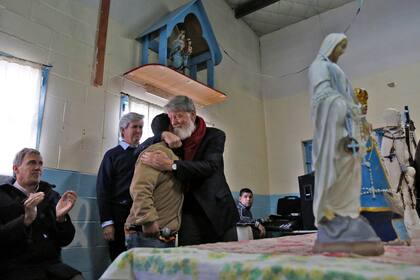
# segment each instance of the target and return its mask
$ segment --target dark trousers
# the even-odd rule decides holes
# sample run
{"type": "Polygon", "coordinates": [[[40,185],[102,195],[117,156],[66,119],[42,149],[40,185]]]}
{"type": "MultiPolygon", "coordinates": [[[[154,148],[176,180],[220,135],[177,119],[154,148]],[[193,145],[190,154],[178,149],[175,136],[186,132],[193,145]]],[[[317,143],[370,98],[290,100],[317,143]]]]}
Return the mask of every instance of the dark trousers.
{"type": "Polygon", "coordinates": [[[127,249],[138,248],[138,247],[159,248],[165,248],[174,247],[175,245],[175,239],[173,242],[169,242],[167,243],[162,241],[157,238],[143,236],[145,235],[142,232],[138,231],[139,232],[135,232],[129,233],[126,237],[127,249]]]}
{"type": "Polygon", "coordinates": [[[124,225],[129,214],[131,207],[122,205],[113,205],[113,216],[114,226],[115,230],[114,241],[108,241],[110,259],[112,261],[121,253],[127,250],[125,243],[125,238],[124,225]]]}
{"type": "Polygon", "coordinates": [[[222,236],[217,235],[213,228],[212,224],[205,214],[203,210],[200,209],[199,211],[194,211],[194,213],[188,212],[183,212],[181,226],[178,237],[178,242],[179,246],[194,245],[209,243],[236,241],[238,240],[236,226],[232,226],[232,227],[226,230],[222,236]]]}

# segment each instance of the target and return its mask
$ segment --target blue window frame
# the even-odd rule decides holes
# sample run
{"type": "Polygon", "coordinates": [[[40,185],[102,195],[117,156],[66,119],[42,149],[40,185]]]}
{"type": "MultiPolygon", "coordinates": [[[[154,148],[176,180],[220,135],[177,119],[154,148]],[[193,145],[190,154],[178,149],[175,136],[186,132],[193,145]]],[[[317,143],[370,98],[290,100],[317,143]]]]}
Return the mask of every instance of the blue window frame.
{"type": "Polygon", "coordinates": [[[313,166],[312,159],[312,139],[304,141],[302,141],[302,142],[304,158],[304,166],[305,172],[306,174],[312,172],[312,164],[313,166]]]}
{"type": "MultiPolygon", "coordinates": [[[[313,165],[312,156],[312,139],[304,141],[302,141],[304,160],[305,173],[309,173],[312,172],[313,165]]],[[[377,141],[380,151],[382,139],[384,134],[383,128],[378,128],[373,130],[374,135],[377,141]]]]}
{"type": "Polygon", "coordinates": [[[41,135],[43,118],[45,107],[46,94],[48,81],[49,73],[52,66],[48,65],[43,65],[41,69],[41,76],[42,74],[41,82],[40,97],[39,104],[37,132],[36,146],[38,150],[40,143],[40,139],[41,135]]]}
{"type": "Polygon", "coordinates": [[[159,114],[164,112],[163,107],[153,104],[144,100],[139,99],[131,96],[121,92],[120,105],[120,117],[125,114],[130,112],[134,112],[144,115],[144,120],[143,132],[140,143],[141,142],[154,135],[151,129],[151,123],[154,117],[159,114]]]}

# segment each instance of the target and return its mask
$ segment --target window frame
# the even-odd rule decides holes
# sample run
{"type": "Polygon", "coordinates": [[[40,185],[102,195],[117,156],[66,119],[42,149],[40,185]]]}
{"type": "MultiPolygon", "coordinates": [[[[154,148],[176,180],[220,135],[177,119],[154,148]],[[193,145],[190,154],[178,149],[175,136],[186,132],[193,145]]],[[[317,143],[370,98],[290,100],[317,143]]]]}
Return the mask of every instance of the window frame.
{"type": "Polygon", "coordinates": [[[308,139],[310,140],[306,140],[302,141],[303,159],[305,174],[311,173],[313,168],[312,153],[312,139],[308,139]]]}
{"type": "Polygon", "coordinates": [[[41,75],[41,84],[39,102],[38,106],[38,110],[37,131],[36,141],[35,145],[36,149],[39,149],[42,129],[42,125],[45,108],[47,88],[49,75],[52,65],[48,65],[32,61],[14,56],[8,53],[0,51],[0,57],[4,57],[18,61],[16,63],[21,62],[21,65],[32,64],[40,67],[41,75]]]}
{"type": "MultiPolygon", "coordinates": [[[[120,107],[119,118],[120,118],[126,113],[130,112],[130,99],[138,100],[143,103],[145,103],[148,107],[147,117],[145,114],[144,118],[148,120],[151,124],[153,118],[149,120],[150,116],[150,106],[158,107],[162,109],[162,112],[164,112],[164,107],[162,106],[137,97],[126,93],[125,92],[121,92],[120,103],[120,107]]],[[[143,128],[143,135],[142,135],[140,143],[144,142],[144,141],[149,137],[154,135],[148,135],[150,136],[145,135],[144,132],[145,131],[143,128]]],[[[120,140],[120,136],[118,131],[119,140],[120,140]]],[[[149,124],[145,123],[144,123],[145,126],[149,124]]]]}

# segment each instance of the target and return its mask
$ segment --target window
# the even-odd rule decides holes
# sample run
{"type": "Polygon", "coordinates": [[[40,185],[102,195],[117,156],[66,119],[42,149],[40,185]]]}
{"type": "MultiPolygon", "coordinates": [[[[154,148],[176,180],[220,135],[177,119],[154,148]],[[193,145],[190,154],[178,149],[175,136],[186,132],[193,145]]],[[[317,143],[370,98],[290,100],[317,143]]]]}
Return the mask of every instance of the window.
{"type": "Polygon", "coordinates": [[[121,98],[121,105],[120,116],[121,116],[129,112],[135,112],[144,115],[144,122],[143,133],[140,141],[142,142],[153,135],[151,128],[151,122],[155,116],[164,112],[164,109],[161,107],[147,102],[131,96],[122,93],[121,98]]]}
{"type": "MultiPolygon", "coordinates": [[[[312,164],[313,166],[312,157],[312,139],[310,140],[302,141],[305,169],[305,173],[309,173],[312,172],[312,164]]],[[[384,133],[384,132],[383,128],[375,128],[377,129],[373,129],[372,137],[373,135],[375,137],[378,144],[378,148],[380,151],[381,147],[381,144],[384,133]]]]}
{"type": "Polygon", "coordinates": [[[305,172],[306,174],[312,172],[312,140],[308,140],[306,141],[302,141],[304,158],[304,164],[305,172]]]}
{"type": "Polygon", "coordinates": [[[0,167],[0,174],[8,175],[12,175],[12,164],[15,154],[24,147],[34,148],[38,147],[40,135],[45,97],[46,85],[49,70],[50,66],[44,66],[19,59],[0,53],[0,126],[3,132],[0,142],[0,152],[1,156],[0,167]]]}

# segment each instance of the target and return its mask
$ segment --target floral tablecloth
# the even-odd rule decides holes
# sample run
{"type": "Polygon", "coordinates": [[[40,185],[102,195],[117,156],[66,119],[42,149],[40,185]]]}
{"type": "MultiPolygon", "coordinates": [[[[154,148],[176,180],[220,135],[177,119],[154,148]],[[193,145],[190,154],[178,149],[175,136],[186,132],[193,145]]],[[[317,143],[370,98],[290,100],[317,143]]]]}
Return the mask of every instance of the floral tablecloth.
{"type": "Polygon", "coordinates": [[[338,254],[313,255],[311,252],[312,244],[306,242],[313,242],[313,236],[291,236],[278,238],[240,242],[236,242],[209,244],[189,247],[182,247],[166,249],[138,248],[122,253],[108,268],[102,276],[101,279],[205,279],[245,279],[250,280],[265,279],[291,279],[295,280],[304,279],[360,279],[420,279],[420,255],[419,246],[387,246],[385,254],[381,257],[360,257],[338,254]]]}

